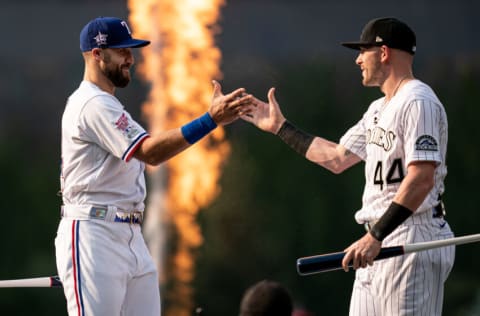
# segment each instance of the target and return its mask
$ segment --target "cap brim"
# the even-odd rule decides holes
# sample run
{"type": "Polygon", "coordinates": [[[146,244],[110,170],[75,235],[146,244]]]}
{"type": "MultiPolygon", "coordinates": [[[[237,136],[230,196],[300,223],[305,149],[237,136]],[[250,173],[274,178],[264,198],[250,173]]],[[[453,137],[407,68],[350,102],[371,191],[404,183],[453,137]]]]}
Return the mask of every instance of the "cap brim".
{"type": "Polygon", "coordinates": [[[341,44],[342,46],[356,50],[360,50],[361,47],[369,47],[374,46],[376,45],[371,43],[365,42],[342,42],[341,44]]]}
{"type": "Polygon", "coordinates": [[[108,45],[109,48],[137,48],[146,46],[150,44],[150,41],[137,39],[130,39],[128,40],[123,42],[119,44],[113,45],[108,45]]]}

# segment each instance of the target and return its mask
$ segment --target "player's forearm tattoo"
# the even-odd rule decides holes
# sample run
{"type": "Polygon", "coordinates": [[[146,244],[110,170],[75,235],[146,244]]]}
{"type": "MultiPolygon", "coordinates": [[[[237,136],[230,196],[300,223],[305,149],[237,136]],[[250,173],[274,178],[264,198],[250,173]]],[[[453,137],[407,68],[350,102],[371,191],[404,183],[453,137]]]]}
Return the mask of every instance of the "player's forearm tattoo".
{"type": "Polygon", "coordinates": [[[284,142],[297,152],[303,156],[306,156],[307,151],[314,139],[314,136],[307,133],[297,128],[288,121],[286,120],[282,125],[277,134],[284,142]]]}

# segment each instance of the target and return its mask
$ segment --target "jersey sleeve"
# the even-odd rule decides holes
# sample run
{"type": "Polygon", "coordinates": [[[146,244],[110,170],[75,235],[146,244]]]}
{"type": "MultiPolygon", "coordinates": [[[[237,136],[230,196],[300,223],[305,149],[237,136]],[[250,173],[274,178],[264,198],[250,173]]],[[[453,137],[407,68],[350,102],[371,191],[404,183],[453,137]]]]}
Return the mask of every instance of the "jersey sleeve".
{"type": "Polygon", "coordinates": [[[427,99],[411,101],[405,111],[404,123],[405,161],[407,165],[413,161],[434,161],[438,163],[442,163],[442,151],[447,150],[440,147],[447,145],[441,141],[442,137],[446,137],[446,115],[444,115],[443,107],[432,101],[427,99]]]}
{"type": "Polygon", "coordinates": [[[98,96],[88,101],[83,109],[80,120],[80,125],[84,132],[91,141],[97,144],[105,150],[124,161],[128,162],[143,141],[149,136],[142,126],[132,119],[131,115],[123,109],[123,106],[115,98],[108,96],[98,96]]]}
{"type": "Polygon", "coordinates": [[[364,121],[365,120],[365,116],[348,130],[341,138],[339,143],[347,149],[358,156],[363,160],[366,160],[367,155],[366,150],[366,133],[364,121]]]}

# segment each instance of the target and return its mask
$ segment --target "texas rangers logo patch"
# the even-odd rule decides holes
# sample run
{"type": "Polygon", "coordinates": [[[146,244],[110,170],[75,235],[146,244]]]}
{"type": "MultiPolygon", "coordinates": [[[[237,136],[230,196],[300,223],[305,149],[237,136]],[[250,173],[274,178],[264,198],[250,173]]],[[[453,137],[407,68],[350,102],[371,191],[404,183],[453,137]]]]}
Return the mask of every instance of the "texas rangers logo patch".
{"type": "Polygon", "coordinates": [[[415,145],[415,150],[432,151],[438,151],[438,145],[436,139],[429,135],[422,135],[416,140],[415,145]]]}

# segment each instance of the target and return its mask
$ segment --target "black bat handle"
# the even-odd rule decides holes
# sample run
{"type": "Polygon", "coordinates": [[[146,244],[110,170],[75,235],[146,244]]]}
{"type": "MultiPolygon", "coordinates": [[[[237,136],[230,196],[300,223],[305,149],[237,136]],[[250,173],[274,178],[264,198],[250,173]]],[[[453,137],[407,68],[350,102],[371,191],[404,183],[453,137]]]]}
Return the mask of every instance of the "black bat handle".
{"type": "Polygon", "coordinates": [[[55,277],[50,277],[50,287],[63,287],[62,283],[59,278],[58,276],[53,276],[55,277]]]}
{"type": "MultiPolygon", "coordinates": [[[[342,261],[345,255],[345,252],[337,252],[323,255],[319,255],[301,258],[297,259],[297,270],[300,275],[305,275],[324,272],[342,269],[342,261]]],[[[392,247],[385,247],[381,249],[379,255],[373,260],[379,260],[388,258],[404,254],[404,250],[402,246],[396,246],[392,247]]],[[[353,266],[353,264],[349,264],[349,268],[353,266]]]]}

